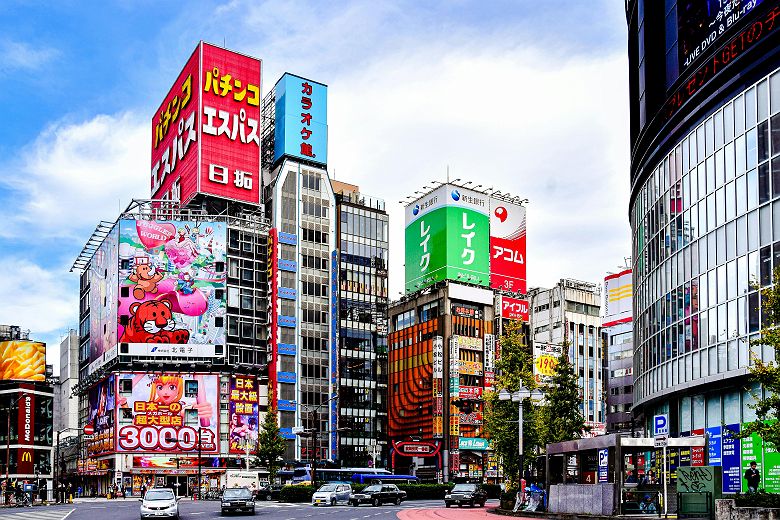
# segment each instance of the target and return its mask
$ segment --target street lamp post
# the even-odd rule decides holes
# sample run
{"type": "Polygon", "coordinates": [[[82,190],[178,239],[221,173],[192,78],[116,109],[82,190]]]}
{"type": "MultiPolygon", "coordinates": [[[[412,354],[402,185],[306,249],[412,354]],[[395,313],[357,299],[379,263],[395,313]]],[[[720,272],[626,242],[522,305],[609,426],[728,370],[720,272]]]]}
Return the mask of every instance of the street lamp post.
{"type": "Polygon", "coordinates": [[[506,388],[499,391],[498,398],[502,401],[510,401],[518,403],[518,437],[519,457],[520,479],[523,479],[524,459],[523,416],[523,401],[529,397],[533,401],[540,401],[544,396],[542,392],[536,389],[532,390],[521,386],[520,390],[510,393],[506,388]]]}
{"type": "Polygon", "coordinates": [[[315,413],[323,406],[338,398],[337,393],[315,407],[310,409],[309,414],[315,414],[314,428],[309,429],[309,433],[312,435],[313,451],[314,449],[313,458],[313,465],[311,478],[312,488],[316,489],[316,474],[317,464],[318,440],[320,431],[319,428],[319,422],[315,413]]]}

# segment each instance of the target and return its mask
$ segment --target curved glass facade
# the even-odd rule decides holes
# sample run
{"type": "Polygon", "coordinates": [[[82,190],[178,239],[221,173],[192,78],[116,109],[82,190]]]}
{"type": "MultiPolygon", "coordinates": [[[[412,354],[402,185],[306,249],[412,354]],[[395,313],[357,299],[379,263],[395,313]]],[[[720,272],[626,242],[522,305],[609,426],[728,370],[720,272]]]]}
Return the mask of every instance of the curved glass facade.
{"type": "Polygon", "coordinates": [[[638,192],[631,209],[634,254],[635,314],[635,403],[640,404],[681,388],[745,375],[752,355],[767,361],[775,357],[771,349],[749,345],[762,325],[759,287],[771,285],[773,268],[780,267],[780,72],[774,72],[733,97],[692,130],[655,166],[638,192]]]}

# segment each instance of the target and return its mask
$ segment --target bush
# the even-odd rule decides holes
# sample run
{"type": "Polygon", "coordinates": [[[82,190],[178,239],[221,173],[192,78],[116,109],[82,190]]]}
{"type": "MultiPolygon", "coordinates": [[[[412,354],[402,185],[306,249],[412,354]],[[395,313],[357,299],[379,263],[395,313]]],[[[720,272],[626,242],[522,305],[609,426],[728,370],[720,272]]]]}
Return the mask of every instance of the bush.
{"type": "Polygon", "coordinates": [[[759,489],[758,493],[738,494],[734,497],[736,506],[741,507],[780,508],[780,494],[767,493],[764,489],[759,489]]]}
{"type": "Polygon", "coordinates": [[[298,503],[304,503],[311,502],[312,496],[314,492],[314,488],[309,485],[296,485],[292,486],[288,485],[283,487],[280,492],[279,502],[298,503]]]}
{"type": "Polygon", "coordinates": [[[483,484],[482,487],[484,491],[486,491],[488,499],[492,499],[499,498],[501,494],[501,486],[497,484],[483,484]]]}
{"type": "Polygon", "coordinates": [[[453,484],[408,484],[404,485],[398,485],[399,489],[407,492],[407,500],[435,500],[439,499],[443,500],[446,492],[452,489],[453,484]]]}
{"type": "Polygon", "coordinates": [[[506,510],[512,510],[514,506],[516,499],[517,490],[510,488],[500,494],[500,508],[506,510]]]}

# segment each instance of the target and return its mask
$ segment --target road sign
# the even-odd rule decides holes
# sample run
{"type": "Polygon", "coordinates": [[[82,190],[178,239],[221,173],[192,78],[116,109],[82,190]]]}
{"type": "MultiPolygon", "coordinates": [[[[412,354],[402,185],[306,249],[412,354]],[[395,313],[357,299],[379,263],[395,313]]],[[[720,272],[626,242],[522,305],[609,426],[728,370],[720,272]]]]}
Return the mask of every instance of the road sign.
{"type": "Polygon", "coordinates": [[[305,430],[304,427],[300,426],[294,426],[296,427],[292,427],[291,433],[296,435],[299,434],[304,433],[305,430]]]}
{"type": "Polygon", "coordinates": [[[91,423],[86,423],[83,429],[83,433],[86,435],[90,435],[94,434],[94,425],[91,423]]]}
{"type": "Polygon", "coordinates": [[[668,437],[666,436],[660,436],[656,435],[654,439],[654,447],[657,448],[665,448],[667,445],[668,441],[668,437]]]}
{"type": "Polygon", "coordinates": [[[669,434],[668,418],[668,414],[663,414],[659,415],[654,415],[654,436],[657,437],[662,436],[667,437],[669,434]]]}

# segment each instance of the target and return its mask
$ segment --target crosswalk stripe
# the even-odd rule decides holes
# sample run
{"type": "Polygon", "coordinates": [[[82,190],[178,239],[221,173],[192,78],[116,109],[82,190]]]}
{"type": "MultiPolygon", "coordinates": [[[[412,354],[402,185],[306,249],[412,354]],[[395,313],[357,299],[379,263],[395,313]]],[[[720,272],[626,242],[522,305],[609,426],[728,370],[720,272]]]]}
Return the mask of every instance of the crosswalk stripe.
{"type": "Polygon", "coordinates": [[[75,510],[47,510],[40,507],[34,507],[36,508],[21,512],[0,512],[0,520],[64,520],[75,510]]]}

